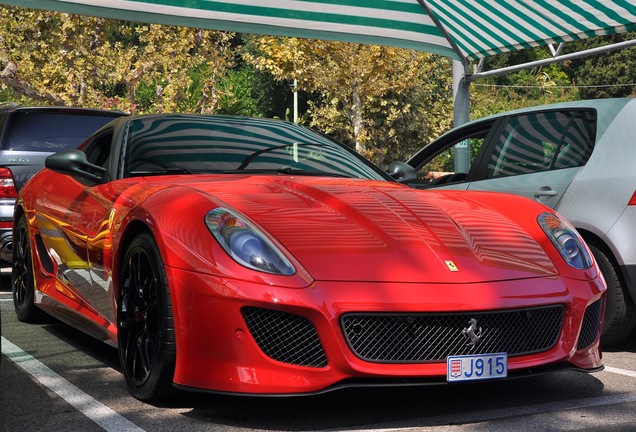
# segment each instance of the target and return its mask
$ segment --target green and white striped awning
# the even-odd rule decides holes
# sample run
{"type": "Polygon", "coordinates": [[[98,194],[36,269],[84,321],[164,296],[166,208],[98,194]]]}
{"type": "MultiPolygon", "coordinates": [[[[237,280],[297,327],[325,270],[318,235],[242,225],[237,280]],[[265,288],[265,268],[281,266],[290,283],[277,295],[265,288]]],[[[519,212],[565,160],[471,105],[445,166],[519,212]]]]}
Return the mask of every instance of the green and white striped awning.
{"type": "Polygon", "coordinates": [[[619,33],[636,29],[636,0],[356,0],[0,0],[3,4],[105,17],[131,21],[150,22],[249,33],[291,36],[394,46],[442,54],[465,63],[495,54],[546,44],[564,42],[600,35],[619,33]]]}

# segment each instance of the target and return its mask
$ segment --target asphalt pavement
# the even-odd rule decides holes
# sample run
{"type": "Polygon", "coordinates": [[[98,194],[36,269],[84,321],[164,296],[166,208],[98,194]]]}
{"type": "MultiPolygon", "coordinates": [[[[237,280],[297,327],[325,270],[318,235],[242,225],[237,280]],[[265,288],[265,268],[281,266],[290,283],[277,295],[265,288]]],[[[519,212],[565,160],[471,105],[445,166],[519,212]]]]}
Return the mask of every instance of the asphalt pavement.
{"type": "Polygon", "coordinates": [[[131,397],[127,391],[120,370],[116,350],[52,319],[38,324],[25,324],[17,321],[13,308],[8,277],[1,277],[0,304],[2,347],[0,370],[0,431],[66,431],[70,432],[113,431],[311,431],[323,430],[372,431],[432,431],[436,432],[497,431],[636,431],[636,333],[626,345],[604,352],[605,371],[593,374],[569,372],[510,381],[494,381],[468,384],[425,387],[357,389],[342,390],[315,396],[266,398],[178,393],[173,403],[161,405],[146,404],[131,397]]]}

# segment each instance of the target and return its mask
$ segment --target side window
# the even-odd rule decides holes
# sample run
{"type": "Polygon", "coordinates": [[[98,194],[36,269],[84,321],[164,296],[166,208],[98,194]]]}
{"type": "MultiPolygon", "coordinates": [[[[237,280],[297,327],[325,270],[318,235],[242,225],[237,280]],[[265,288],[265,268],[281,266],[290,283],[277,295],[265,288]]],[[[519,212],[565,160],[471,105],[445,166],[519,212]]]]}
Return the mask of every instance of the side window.
{"type": "MultiPolygon", "coordinates": [[[[1,142],[4,129],[4,125],[5,125],[8,114],[4,113],[2,114],[0,114],[0,144],[2,144],[2,142],[1,142]]],[[[3,151],[4,150],[4,146],[2,146],[3,151]]]]}
{"type": "Polygon", "coordinates": [[[111,144],[112,144],[112,132],[108,132],[97,137],[84,148],[84,151],[87,157],[88,162],[105,168],[109,168],[111,144]]]}
{"type": "Polygon", "coordinates": [[[592,113],[588,111],[550,111],[510,117],[503,129],[489,160],[486,173],[486,178],[495,178],[532,173],[581,165],[589,158],[594,140],[594,123],[592,113]]]}
{"type": "Polygon", "coordinates": [[[556,169],[576,167],[585,165],[592,152],[596,137],[596,122],[595,113],[591,111],[582,111],[577,112],[567,132],[556,156],[553,168],[556,169]]]}
{"type": "Polygon", "coordinates": [[[488,124],[476,130],[472,130],[464,134],[457,134],[457,136],[445,142],[443,146],[436,152],[432,152],[417,168],[418,179],[415,182],[409,182],[409,185],[416,186],[425,187],[429,185],[443,184],[449,182],[464,181],[485,141],[491,127],[491,123],[488,124]],[[463,157],[468,159],[465,167],[455,170],[456,165],[455,160],[463,157]],[[459,151],[467,151],[463,156],[458,155],[459,151]]]}

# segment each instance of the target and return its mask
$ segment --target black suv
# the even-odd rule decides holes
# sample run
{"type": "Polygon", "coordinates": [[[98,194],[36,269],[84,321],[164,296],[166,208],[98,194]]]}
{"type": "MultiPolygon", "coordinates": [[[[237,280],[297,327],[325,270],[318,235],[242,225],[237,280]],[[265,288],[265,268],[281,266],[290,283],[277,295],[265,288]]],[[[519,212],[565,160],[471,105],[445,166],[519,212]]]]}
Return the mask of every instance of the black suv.
{"type": "Polygon", "coordinates": [[[13,211],[18,192],[22,186],[31,176],[44,167],[44,161],[47,156],[58,151],[77,147],[97,129],[114,119],[127,114],[122,112],[93,109],[61,107],[24,107],[11,103],[1,103],[0,108],[0,264],[4,266],[11,261],[13,211]]]}

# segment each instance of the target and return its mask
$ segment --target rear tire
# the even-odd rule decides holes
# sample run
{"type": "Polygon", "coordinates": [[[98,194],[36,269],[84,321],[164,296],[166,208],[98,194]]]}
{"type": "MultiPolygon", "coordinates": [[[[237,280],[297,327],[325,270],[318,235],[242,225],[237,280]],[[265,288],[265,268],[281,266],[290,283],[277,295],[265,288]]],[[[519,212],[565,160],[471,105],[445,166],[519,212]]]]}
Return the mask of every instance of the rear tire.
{"type": "Polygon", "coordinates": [[[29,232],[28,223],[26,216],[22,215],[15,226],[14,235],[14,240],[12,256],[12,295],[15,309],[18,320],[24,322],[33,323],[42,321],[47,315],[35,305],[35,288],[33,262],[29,232]]]}
{"type": "Polygon", "coordinates": [[[166,274],[159,250],[153,237],[148,233],[142,233],[132,241],[126,252],[119,277],[120,285],[117,322],[119,357],[127,385],[132,395],[143,401],[155,401],[166,399],[173,390],[172,385],[176,359],[176,347],[171,303],[166,274]]]}
{"type": "Polygon", "coordinates": [[[636,326],[636,308],[628,293],[625,292],[626,288],[619,271],[618,267],[605,251],[593,244],[588,244],[594,256],[607,283],[605,314],[601,337],[601,346],[606,347],[618,345],[628,337],[636,326]]]}

